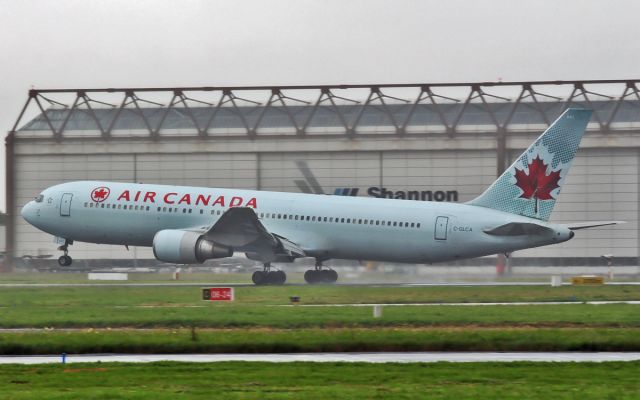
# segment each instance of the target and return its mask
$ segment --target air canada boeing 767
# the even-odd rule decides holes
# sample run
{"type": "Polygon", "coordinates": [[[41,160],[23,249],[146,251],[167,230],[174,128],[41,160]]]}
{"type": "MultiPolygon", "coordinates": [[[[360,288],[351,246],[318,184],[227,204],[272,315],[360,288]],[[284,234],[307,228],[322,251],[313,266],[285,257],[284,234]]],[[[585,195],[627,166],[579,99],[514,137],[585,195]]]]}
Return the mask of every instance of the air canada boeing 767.
{"type": "Polygon", "coordinates": [[[574,236],[574,230],[617,223],[613,221],[560,224],[547,222],[550,216],[591,115],[591,110],[568,109],[480,196],[464,204],[226,189],[92,181],[69,182],[50,187],[21,209],[24,219],[37,228],[58,237],[64,244],[59,249],[65,253],[58,260],[63,266],[72,264],[67,248],[75,241],[131,246],[151,246],[157,260],[179,264],[201,263],[209,259],[229,257],[238,252],[264,264],[264,269],[253,274],[255,284],[283,284],[287,278],[284,272],[271,267],[271,263],[288,263],[303,257],[315,258],[317,267],[304,273],[307,283],[336,282],[338,275],[334,270],[323,267],[322,262],[331,259],[371,260],[410,263],[430,263],[476,257],[565,242],[574,236]]]}

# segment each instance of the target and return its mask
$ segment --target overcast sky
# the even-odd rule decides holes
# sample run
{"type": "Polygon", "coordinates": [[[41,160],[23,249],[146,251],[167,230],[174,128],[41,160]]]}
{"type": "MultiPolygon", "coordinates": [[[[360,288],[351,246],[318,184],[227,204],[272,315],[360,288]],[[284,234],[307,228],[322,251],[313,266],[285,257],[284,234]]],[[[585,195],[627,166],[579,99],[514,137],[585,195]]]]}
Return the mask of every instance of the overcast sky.
{"type": "MultiPolygon", "coordinates": [[[[0,0],[0,42],[2,89],[0,93],[0,131],[8,132],[26,98],[29,87],[50,88],[151,86],[217,86],[485,81],[602,79],[638,78],[640,74],[640,1],[568,0],[523,1],[505,0],[377,1],[373,0],[205,1],[170,0],[72,1],[0,0]]],[[[4,188],[1,184],[0,208],[4,209],[4,188]]],[[[0,160],[3,169],[0,175],[4,183],[4,161],[0,160]]]]}

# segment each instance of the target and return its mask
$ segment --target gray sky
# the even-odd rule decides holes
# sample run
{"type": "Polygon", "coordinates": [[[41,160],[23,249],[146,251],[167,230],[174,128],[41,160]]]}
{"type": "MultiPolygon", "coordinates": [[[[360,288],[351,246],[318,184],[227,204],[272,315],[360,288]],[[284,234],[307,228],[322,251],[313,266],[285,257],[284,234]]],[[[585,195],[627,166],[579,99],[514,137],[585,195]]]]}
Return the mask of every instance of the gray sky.
{"type": "MultiPolygon", "coordinates": [[[[40,88],[155,86],[215,86],[440,82],[514,80],[613,79],[638,78],[640,67],[640,1],[566,0],[522,1],[504,0],[424,0],[420,1],[400,0],[312,0],[262,1],[146,0],[93,1],[83,0],[0,0],[0,43],[2,87],[0,94],[0,131],[5,132],[11,128],[31,86],[40,88]]],[[[4,210],[4,162],[2,158],[0,203],[4,210]]]]}

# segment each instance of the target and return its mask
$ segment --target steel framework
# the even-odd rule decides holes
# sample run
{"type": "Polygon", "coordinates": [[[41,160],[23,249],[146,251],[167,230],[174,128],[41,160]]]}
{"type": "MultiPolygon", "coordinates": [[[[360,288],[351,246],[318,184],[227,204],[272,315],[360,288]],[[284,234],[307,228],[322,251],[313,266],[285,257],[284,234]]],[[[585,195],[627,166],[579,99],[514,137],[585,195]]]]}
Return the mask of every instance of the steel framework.
{"type": "Polygon", "coordinates": [[[32,89],[11,132],[17,132],[26,112],[32,105],[36,107],[49,132],[58,140],[62,140],[74,113],[82,112],[89,116],[103,139],[109,139],[126,109],[138,116],[150,138],[158,138],[171,111],[179,111],[192,123],[194,134],[207,138],[223,111],[236,117],[245,133],[251,140],[257,137],[267,111],[276,110],[286,116],[287,126],[300,136],[306,136],[319,109],[332,111],[345,134],[350,137],[356,136],[366,110],[374,110],[385,116],[395,135],[405,135],[418,107],[426,107],[437,116],[446,133],[451,136],[459,132],[460,125],[472,107],[474,113],[483,113],[497,132],[505,132],[517,111],[524,107],[535,112],[545,124],[549,124],[549,110],[553,108],[561,110],[575,103],[595,110],[594,119],[600,131],[609,131],[623,103],[629,103],[640,109],[639,79],[621,80],[507,82],[409,84],[298,86],[143,88],[65,89],[32,89]],[[598,87],[619,85],[622,91],[619,95],[601,94],[598,87]],[[395,89],[418,94],[410,100],[388,94],[395,89]],[[364,90],[364,98],[347,97],[341,93],[350,90],[364,90]],[[105,94],[120,96],[115,105],[98,98],[105,94]],[[164,104],[143,97],[168,95],[170,99],[164,104]],[[50,115],[54,109],[62,110],[64,115],[56,124],[50,115]],[[514,94],[510,98],[490,92],[507,88],[514,94]],[[604,100],[614,105],[603,109],[594,107],[594,102],[604,100]],[[72,101],[56,100],[55,95],[75,96],[72,101]],[[454,97],[446,93],[454,89],[465,92],[462,96],[454,97]],[[312,101],[297,99],[293,93],[302,93],[312,101]],[[154,119],[146,111],[149,105],[154,111],[154,119]],[[101,113],[106,109],[110,110],[106,121],[101,113]],[[558,88],[567,92],[565,96],[557,95],[558,88]],[[547,93],[555,89],[554,95],[547,93]]]}

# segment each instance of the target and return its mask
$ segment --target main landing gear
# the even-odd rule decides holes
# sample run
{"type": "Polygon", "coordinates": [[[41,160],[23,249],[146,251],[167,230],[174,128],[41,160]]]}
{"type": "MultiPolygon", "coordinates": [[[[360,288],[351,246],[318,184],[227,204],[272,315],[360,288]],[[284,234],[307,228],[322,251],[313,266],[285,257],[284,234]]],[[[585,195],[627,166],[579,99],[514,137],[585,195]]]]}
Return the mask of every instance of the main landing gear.
{"type": "Polygon", "coordinates": [[[310,284],[323,283],[334,283],[338,280],[338,275],[336,271],[331,269],[322,269],[322,259],[316,259],[315,269],[311,270],[307,270],[304,275],[305,281],[310,284]]]}
{"type": "Polygon", "coordinates": [[[72,242],[74,241],[66,240],[65,239],[65,244],[59,247],[58,246],[58,250],[63,251],[65,255],[63,255],[58,258],[58,262],[60,266],[69,266],[71,265],[73,260],[68,254],[68,246],[74,243],[72,242]]]}
{"type": "Polygon", "coordinates": [[[265,263],[262,271],[258,271],[254,272],[252,276],[252,280],[255,285],[281,285],[285,283],[286,279],[286,275],[283,271],[279,270],[273,270],[272,272],[270,263],[265,263]]]}

